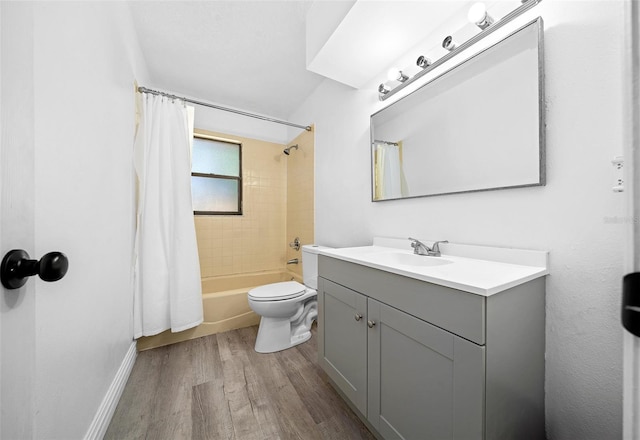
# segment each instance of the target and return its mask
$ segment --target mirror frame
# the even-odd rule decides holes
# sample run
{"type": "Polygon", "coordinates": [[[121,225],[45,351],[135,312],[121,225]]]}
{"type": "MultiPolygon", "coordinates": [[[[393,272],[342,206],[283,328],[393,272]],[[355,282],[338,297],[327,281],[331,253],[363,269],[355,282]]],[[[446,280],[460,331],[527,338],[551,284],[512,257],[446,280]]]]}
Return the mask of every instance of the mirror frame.
{"type": "Polygon", "coordinates": [[[545,97],[544,48],[544,23],[542,17],[538,17],[512,32],[497,42],[434,77],[413,91],[374,113],[370,117],[370,141],[369,145],[370,155],[371,183],[371,202],[380,202],[446,195],[516,188],[546,186],[546,140],[545,97]],[[534,27],[537,31],[538,67],[538,111],[539,175],[538,182],[516,185],[483,188],[427,194],[412,195],[394,198],[375,199],[375,160],[373,147],[375,143],[373,119],[376,115],[392,107],[397,103],[430,85],[430,84],[486,52],[494,48],[518,33],[530,27],[534,27]]]}

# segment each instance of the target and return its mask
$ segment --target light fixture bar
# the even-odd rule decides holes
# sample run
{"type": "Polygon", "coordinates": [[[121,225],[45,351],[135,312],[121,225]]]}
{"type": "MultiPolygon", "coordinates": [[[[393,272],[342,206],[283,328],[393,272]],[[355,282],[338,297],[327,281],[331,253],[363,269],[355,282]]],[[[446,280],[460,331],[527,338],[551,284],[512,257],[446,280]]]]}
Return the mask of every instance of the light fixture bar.
{"type": "Polygon", "coordinates": [[[396,87],[383,94],[379,94],[379,100],[383,102],[437,67],[455,56],[477,42],[481,40],[522,14],[538,4],[542,0],[528,0],[515,9],[468,40],[462,43],[440,58],[436,60],[431,64],[415,74],[414,76],[401,83],[396,87]]]}

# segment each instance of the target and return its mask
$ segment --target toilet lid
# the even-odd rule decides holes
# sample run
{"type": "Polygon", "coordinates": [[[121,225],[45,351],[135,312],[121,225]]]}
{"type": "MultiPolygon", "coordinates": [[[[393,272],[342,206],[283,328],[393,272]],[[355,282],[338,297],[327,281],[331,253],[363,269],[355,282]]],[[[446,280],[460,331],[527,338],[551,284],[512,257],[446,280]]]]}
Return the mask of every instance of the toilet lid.
{"type": "Polygon", "coordinates": [[[305,292],[306,288],[305,286],[295,281],[289,281],[285,282],[282,282],[265,285],[252,289],[247,294],[254,300],[260,301],[281,300],[294,298],[301,295],[305,292]]]}

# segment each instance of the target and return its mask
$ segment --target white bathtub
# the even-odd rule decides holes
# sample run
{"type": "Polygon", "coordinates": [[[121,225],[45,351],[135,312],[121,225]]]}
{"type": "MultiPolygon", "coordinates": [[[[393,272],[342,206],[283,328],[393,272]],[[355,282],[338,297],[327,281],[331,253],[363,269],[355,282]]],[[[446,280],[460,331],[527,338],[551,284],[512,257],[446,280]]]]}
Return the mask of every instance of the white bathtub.
{"type": "Polygon", "coordinates": [[[297,281],[302,282],[299,276],[287,271],[269,271],[234,275],[202,278],[204,322],[195,328],[176,333],[166,331],[157,335],[138,339],[137,346],[139,351],[166,345],[234,329],[257,325],[261,318],[251,310],[248,304],[247,294],[250,289],[267,284],[295,279],[297,281]]]}

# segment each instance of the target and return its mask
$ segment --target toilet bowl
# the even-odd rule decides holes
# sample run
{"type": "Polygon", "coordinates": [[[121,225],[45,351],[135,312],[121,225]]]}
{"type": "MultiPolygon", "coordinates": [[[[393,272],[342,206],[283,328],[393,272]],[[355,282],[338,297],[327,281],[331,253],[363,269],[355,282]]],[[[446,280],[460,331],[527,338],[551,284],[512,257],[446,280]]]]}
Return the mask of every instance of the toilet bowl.
{"type": "Polygon", "coordinates": [[[320,246],[306,245],[302,247],[303,277],[304,285],[294,281],[290,281],[270,284],[251,289],[248,294],[248,300],[250,308],[261,317],[258,333],[255,346],[255,351],[261,353],[270,353],[287,349],[311,339],[311,325],[317,317],[317,257],[320,246]]]}

